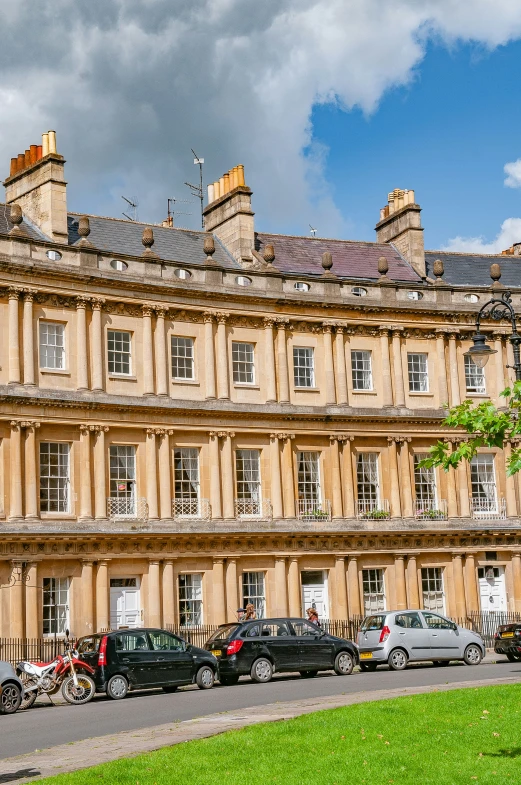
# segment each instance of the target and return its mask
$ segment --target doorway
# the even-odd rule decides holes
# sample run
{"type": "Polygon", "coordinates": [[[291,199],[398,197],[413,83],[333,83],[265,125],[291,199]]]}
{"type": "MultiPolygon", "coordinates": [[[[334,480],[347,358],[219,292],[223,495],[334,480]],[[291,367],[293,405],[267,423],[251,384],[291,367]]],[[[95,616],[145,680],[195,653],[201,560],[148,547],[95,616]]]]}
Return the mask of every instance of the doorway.
{"type": "Polygon", "coordinates": [[[311,607],[315,607],[320,619],[324,619],[329,617],[329,613],[327,583],[327,572],[322,570],[315,570],[311,571],[301,571],[302,596],[304,616],[307,608],[311,607]]]}
{"type": "Polygon", "coordinates": [[[141,624],[140,593],[140,587],[139,578],[135,577],[131,578],[110,578],[110,624],[112,629],[129,628],[138,628],[141,624]]]}
{"type": "Polygon", "coordinates": [[[504,567],[489,565],[485,565],[487,566],[478,568],[478,575],[481,611],[485,612],[506,612],[507,609],[504,567]]]}

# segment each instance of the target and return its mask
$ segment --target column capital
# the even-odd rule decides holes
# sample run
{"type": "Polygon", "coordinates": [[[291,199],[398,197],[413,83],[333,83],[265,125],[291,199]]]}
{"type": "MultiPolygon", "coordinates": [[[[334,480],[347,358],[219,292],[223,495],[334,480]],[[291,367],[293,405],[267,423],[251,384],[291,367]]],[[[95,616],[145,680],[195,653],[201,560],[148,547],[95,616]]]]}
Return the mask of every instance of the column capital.
{"type": "Polygon", "coordinates": [[[447,328],[443,328],[439,327],[440,328],[435,328],[435,333],[436,337],[438,337],[445,338],[447,335],[449,331],[447,328]]]}
{"type": "Polygon", "coordinates": [[[154,308],[153,304],[148,303],[144,303],[146,304],[141,305],[142,315],[145,317],[152,317],[154,312],[154,308]]]}
{"type": "Polygon", "coordinates": [[[105,298],[92,298],[91,300],[92,310],[95,311],[100,311],[102,310],[104,305],[105,305],[105,298]]]}
{"type": "Polygon", "coordinates": [[[272,329],[275,323],[275,317],[264,317],[263,320],[263,327],[272,329]]]}
{"type": "Polygon", "coordinates": [[[157,433],[158,429],[154,428],[144,428],[145,434],[148,436],[155,436],[157,433]]]}
{"type": "Polygon", "coordinates": [[[36,421],[19,421],[19,426],[28,430],[32,429],[36,429],[40,427],[40,422],[36,421]]]}
{"type": "Polygon", "coordinates": [[[160,562],[160,560],[156,558],[153,558],[148,560],[149,565],[155,565],[159,566],[160,562]]]}
{"type": "Polygon", "coordinates": [[[394,555],[394,559],[400,561],[404,561],[406,557],[406,555],[402,553],[395,553],[394,555]]]}
{"type": "Polygon", "coordinates": [[[354,436],[347,434],[333,434],[329,437],[331,442],[336,441],[340,443],[346,442],[350,442],[354,441],[354,436]]]}
{"type": "Polygon", "coordinates": [[[162,306],[154,306],[154,310],[158,319],[161,318],[165,319],[169,312],[169,307],[165,305],[166,306],[160,305],[162,306]]]}
{"type": "Polygon", "coordinates": [[[93,566],[94,564],[94,560],[92,559],[88,559],[88,558],[86,559],[81,559],[81,563],[85,566],[93,566]]]}
{"type": "Polygon", "coordinates": [[[403,334],[404,328],[403,326],[393,325],[390,329],[391,332],[393,336],[399,336],[403,334]]]}
{"type": "Polygon", "coordinates": [[[461,561],[463,557],[463,553],[453,553],[452,556],[452,560],[454,561],[459,560],[461,561]]]}
{"type": "Polygon", "coordinates": [[[87,296],[83,295],[79,295],[74,298],[77,310],[81,309],[86,310],[88,306],[88,305],[91,301],[91,298],[87,296]]]}
{"type": "Polygon", "coordinates": [[[23,296],[24,302],[33,302],[35,298],[35,297],[38,293],[38,290],[34,289],[24,288],[23,291],[23,296]]]}
{"type": "Polygon", "coordinates": [[[323,322],[322,325],[322,332],[326,334],[331,334],[333,331],[334,323],[330,322],[323,322]]]}
{"type": "Polygon", "coordinates": [[[20,421],[12,420],[11,422],[10,420],[10,425],[11,429],[15,431],[20,429],[22,427],[22,423],[20,421]]]}
{"type": "Polygon", "coordinates": [[[165,566],[167,565],[172,566],[178,561],[178,557],[174,556],[175,557],[167,557],[169,558],[163,560],[163,562],[165,566]]]}
{"type": "Polygon", "coordinates": [[[290,328],[290,321],[288,317],[277,317],[275,318],[275,322],[277,329],[278,330],[283,331],[290,328]]]}
{"type": "Polygon", "coordinates": [[[224,558],[218,557],[213,557],[213,564],[219,564],[223,565],[225,560],[224,558]]]}
{"type": "Polygon", "coordinates": [[[220,431],[216,432],[216,435],[221,438],[234,438],[235,436],[235,432],[231,431],[220,431]]]}
{"type": "Polygon", "coordinates": [[[105,433],[109,431],[110,430],[109,426],[98,424],[93,425],[89,426],[91,431],[97,433],[103,432],[105,433]]]}
{"type": "Polygon", "coordinates": [[[295,438],[295,434],[282,433],[280,432],[278,433],[271,433],[270,436],[271,439],[277,439],[281,441],[283,441],[290,440],[295,438]]]}
{"type": "Polygon", "coordinates": [[[23,290],[23,287],[9,286],[7,290],[8,292],[8,299],[11,300],[18,300],[23,290]]]}
{"type": "Polygon", "coordinates": [[[213,312],[209,311],[204,311],[203,314],[203,322],[206,323],[213,323],[214,319],[215,319],[215,315],[213,312]]]}
{"type": "Polygon", "coordinates": [[[276,555],[275,558],[275,562],[281,562],[286,563],[287,556],[276,555]]]}
{"type": "Polygon", "coordinates": [[[218,324],[222,324],[225,325],[230,315],[228,312],[217,312],[215,315],[218,324]]]}
{"type": "Polygon", "coordinates": [[[377,327],[377,329],[382,336],[388,336],[392,331],[392,326],[386,325],[381,325],[377,327]]]}
{"type": "Polygon", "coordinates": [[[447,334],[450,341],[456,341],[460,336],[460,334],[458,330],[450,330],[447,334]]]}

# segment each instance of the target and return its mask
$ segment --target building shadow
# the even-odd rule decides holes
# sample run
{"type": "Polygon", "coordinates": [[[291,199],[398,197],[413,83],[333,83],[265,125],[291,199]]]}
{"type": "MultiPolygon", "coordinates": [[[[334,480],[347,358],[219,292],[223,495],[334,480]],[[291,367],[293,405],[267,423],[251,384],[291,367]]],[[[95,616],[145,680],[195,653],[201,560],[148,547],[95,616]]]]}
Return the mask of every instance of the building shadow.
{"type": "Polygon", "coordinates": [[[39,770],[32,768],[22,769],[17,771],[0,774],[0,783],[6,783],[15,781],[24,778],[40,776],[41,772],[39,770]]]}
{"type": "Polygon", "coordinates": [[[517,748],[507,749],[509,750],[503,749],[493,753],[483,753],[483,756],[489,757],[502,758],[508,758],[512,759],[521,756],[521,747],[515,747],[517,748]]]}

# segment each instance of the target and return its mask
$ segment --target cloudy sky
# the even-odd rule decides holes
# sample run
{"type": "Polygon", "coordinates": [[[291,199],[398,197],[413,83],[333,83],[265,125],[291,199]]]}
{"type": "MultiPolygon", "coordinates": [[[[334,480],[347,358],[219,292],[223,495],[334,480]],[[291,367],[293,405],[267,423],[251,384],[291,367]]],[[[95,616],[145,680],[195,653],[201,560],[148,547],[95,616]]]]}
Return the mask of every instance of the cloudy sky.
{"type": "MultiPolygon", "coordinates": [[[[165,217],[167,197],[190,198],[183,181],[198,179],[190,148],[205,158],[205,182],[210,182],[238,163],[245,164],[247,182],[253,189],[257,229],[305,234],[313,224],[321,235],[373,240],[373,227],[388,192],[396,187],[413,188],[422,207],[427,246],[498,250],[521,238],[521,106],[518,77],[521,63],[521,5],[519,0],[174,0],[19,0],[0,3],[2,46],[0,50],[0,155],[7,175],[10,158],[39,139],[42,130],[57,130],[59,151],[66,155],[69,209],[116,216],[124,209],[121,195],[137,198],[141,220],[159,221],[165,217]]],[[[178,225],[198,226],[198,204],[179,204],[178,225]]]]}

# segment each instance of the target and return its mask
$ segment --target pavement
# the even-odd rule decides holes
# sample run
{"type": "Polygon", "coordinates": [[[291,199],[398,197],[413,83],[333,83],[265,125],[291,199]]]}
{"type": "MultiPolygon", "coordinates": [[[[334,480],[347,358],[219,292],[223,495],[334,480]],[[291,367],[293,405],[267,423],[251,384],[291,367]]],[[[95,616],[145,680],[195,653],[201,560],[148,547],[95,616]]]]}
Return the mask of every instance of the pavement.
{"type": "Polygon", "coordinates": [[[201,738],[252,724],[287,719],[311,712],[368,701],[434,691],[521,682],[521,664],[496,661],[490,655],[480,666],[470,667],[460,664],[441,668],[426,664],[412,666],[402,673],[382,669],[374,673],[355,673],[348,678],[327,674],[305,681],[293,676],[280,676],[267,685],[254,684],[246,680],[233,687],[217,687],[207,692],[192,687],[184,688],[171,696],[155,691],[136,693],[121,701],[112,701],[101,696],[86,706],[36,706],[29,711],[1,718],[2,730],[0,741],[0,783],[26,783],[48,776],[146,752],[192,739],[201,738]],[[97,733],[95,737],[85,738],[90,731],[97,733]]]}

